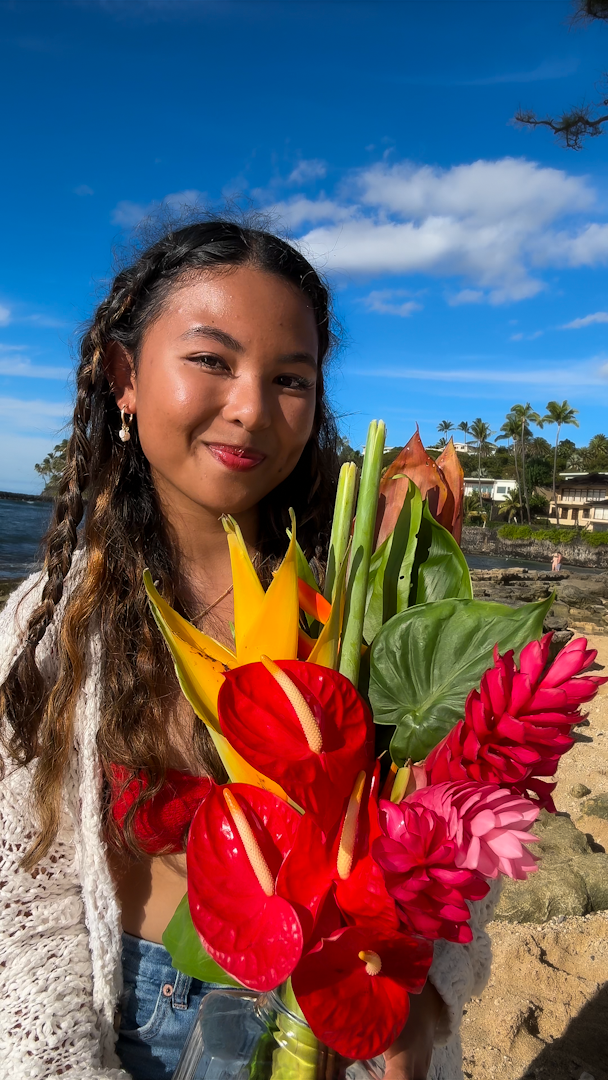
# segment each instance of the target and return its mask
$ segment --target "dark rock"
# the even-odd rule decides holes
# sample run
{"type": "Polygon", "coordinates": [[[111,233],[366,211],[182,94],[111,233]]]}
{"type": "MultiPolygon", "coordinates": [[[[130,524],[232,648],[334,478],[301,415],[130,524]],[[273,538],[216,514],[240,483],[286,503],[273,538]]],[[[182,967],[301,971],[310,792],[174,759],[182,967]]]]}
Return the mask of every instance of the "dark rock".
{"type": "Polygon", "coordinates": [[[591,789],[585,785],[581,783],[577,783],[570,788],[569,794],[575,798],[579,799],[583,798],[591,793],[591,789]]]}
{"type": "Polygon", "coordinates": [[[608,910],[608,854],[600,852],[587,856],[583,856],[573,862],[572,867],[579,872],[585,883],[589,899],[590,911],[603,911],[608,910]]]}
{"type": "Polygon", "coordinates": [[[524,881],[504,880],[501,897],[495,915],[495,919],[517,923],[544,923],[558,916],[580,916],[588,913],[590,909],[590,901],[585,880],[577,870],[565,863],[564,865],[544,865],[524,881]]]}
{"type": "MultiPolygon", "coordinates": [[[[600,793],[587,800],[581,806],[582,812],[586,815],[608,820],[608,794],[604,793],[600,793]]],[[[590,793],[586,788],[585,794],[590,793]]]]}

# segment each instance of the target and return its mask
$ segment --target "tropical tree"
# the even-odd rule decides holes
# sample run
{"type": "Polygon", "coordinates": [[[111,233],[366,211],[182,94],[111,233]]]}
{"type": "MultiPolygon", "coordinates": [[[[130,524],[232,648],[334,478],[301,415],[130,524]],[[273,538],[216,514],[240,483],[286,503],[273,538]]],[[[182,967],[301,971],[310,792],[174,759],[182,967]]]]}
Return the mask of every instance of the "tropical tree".
{"type": "Polygon", "coordinates": [[[516,523],[518,520],[518,515],[522,509],[521,496],[517,489],[513,489],[507,493],[498,510],[499,515],[506,515],[509,523],[515,518],[516,523]]]}
{"type": "MultiPolygon", "coordinates": [[[[544,126],[550,129],[564,147],[580,151],[585,139],[597,137],[605,131],[608,120],[606,89],[604,85],[600,100],[596,104],[592,105],[584,101],[580,104],[569,108],[559,116],[539,118],[532,110],[520,108],[514,118],[520,124],[533,127],[544,126]]],[[[573,21],[583,23],[599,20],[608,23],[608,0],[574,0],[573,21]]]]}
{"type": "Polygon", "coordinates": [[[487,455],[493,447],[490,438],[493,433],[489,425],[480,418],[476,418],[472,423],[470,431],[477,444],[478,466],[478,488],[480,505],[482,500],[481,483],[481,457],[487,455]]]}
{"type": "Polygon", "coordinates": [[[515,416],[509,414],[499,430],[503,433],[497,435],[497,440],[507,440],[507,443],[512,442],[513,453],[517,487],[519,496],[519,504],[523,506],[522,499],[522,488],[518,466],[517,449],[520,432],[520,426],[519,422],[515,416]]]}
{"type": "Polygon", "coordinates": [[[531,519],[526,478],[526,464],[525,460],[526,438],[529,433],[529,425],[534,424],[542,429],[544,421],[528,402],[525,405],[517,404],[512,407],[509,415],[513,415],[518,421],[520,428],[520,436],[522,459],[523,491],[528,523],[531,524],[531,519]]]}
{"type": "Polygon", "coordinates": [[[573,425],[579,428],[579,424],[576,419],[577,409],[572,408],[565,399],[561,405],[556,401],[550,401],[546,407],[547,412],[543,418],[543,423],[550,425],[557,424],[557,431],[555,443],[553,465],[553,481],[552,485],[553,501],[554,508],[557,522],[556,478],[557,470],[557,460],[558,446],[561,427],[565,425],[573,425]]]}
{"type": "Polygon", "coordinates": [[[467,421],[462,421],[457,425],[457,429],[463,432],[464,436],[465,446],[466,449],[467,443],[467,435],[471,433],[471,427],[467,421]]]}
{"type": "Polygon", "coordinates": [[[447,442],[446,438],[443,436],[437,440],[436,447],[439,448],[444,448],[447,446],[447,442]]]}
{"type": "Polygon", "coordinates": [[[443,420],[438,425],[437,430],[441,433],[446,436],[450,431],[454,430],[454,425],[451,421],[443,420]]]}
{"type": "Polygon", "coordinates": [[[45,486],[42,494],[55,496],[57,493],[60,480],[66,464],[66,457],[68,440],[64,439],[61,443],[57,444],[50,453],[46,456],[42,462],[34,465],[35,471],[45,479],[45,486]]]}

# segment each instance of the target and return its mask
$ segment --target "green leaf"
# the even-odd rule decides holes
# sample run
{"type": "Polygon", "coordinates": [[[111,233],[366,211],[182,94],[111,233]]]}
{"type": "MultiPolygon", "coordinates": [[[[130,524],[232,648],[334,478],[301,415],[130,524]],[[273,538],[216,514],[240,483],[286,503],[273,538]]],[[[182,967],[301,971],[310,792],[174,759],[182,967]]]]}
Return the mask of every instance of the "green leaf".
{"type": "Polygon", "coordinates": [[[239,987],[241,985],[223,970],[207,953],[194,927],[191,917],[187,894],[178,906],[162,937],[163,944],[171,956],[172,965],[179,971],[191,977],[207,982],[239,987]]]}
{"type": "Polygon", "coordinates": [[[413,607],[393,617],[379,632],[372,647],[369,695],[376,724],[396,726],[390,747],[393,760],[400,766],[410,758],[415,761],[422,760],[464,714],[464,705],[469,692],[479,685],[482,674],[493,665],[493,651],[496,644],[501,653],[513,649],[517,655],[528,642],[541,636],[544,619],[554,600],[550,599],[514,608],[495,603],[464,599],[450,599],[413,607]]]}
{"type": "Polygon", "coordinates": [[[471,599],[473,595],[469,570],[463,554],[453,536],[434,519],[425,500],[414,562],[411,574],[411,585],[410,605],[428,603],[450,598],[471,599]]]}
{"type": "Polygon", "coordinates": [[[368,597],[364,628],[364,638],[370,644],[382,626],[397,613],[406,609],[409,603],[412,569],[416,553],[418,533],[421,525],[423,506],[421,494],[416,486],[411,481],[405,499],[394,529],[372,556],[368,586],[368,597]]]}

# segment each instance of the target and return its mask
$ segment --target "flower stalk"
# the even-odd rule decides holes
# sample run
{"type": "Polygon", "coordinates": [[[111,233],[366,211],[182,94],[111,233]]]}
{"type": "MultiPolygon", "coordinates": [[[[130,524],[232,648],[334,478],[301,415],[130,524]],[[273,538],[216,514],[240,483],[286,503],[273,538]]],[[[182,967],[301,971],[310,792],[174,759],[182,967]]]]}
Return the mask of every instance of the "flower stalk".
{"type": "Polygon", "coordinates": [[[339,476],[334,514],[332,524],[324,593],[326,599],[333,602],[333,595],[339,570],[343,562],[346,553],[351,530],[354,510],[357,478],[357,466],[352,462],[344,464],[341,468],[339,476]]]}
{"type": "Polygon", "coordinates": [[[359,675],[369,572],[371,559],[386,429],[383,421],[372,421],[369,427],[362,470],[351,552],[339,670],[357,687],[359,675]]]}

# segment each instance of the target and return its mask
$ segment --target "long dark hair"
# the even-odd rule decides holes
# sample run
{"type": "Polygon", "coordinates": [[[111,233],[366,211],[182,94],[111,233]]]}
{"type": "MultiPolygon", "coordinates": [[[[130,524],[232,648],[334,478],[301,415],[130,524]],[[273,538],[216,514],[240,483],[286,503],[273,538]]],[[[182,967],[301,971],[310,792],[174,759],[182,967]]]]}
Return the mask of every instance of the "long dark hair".
{"type": "MultiPolygon", "coordinates": [[[[97,740],[102,765],[108,779],[112,762],[143,778],[141,793],[126,822],[125,839],[132,852],[139,852],[132,826],[135,810],[162,787],[170,752],[166,707],[176,694],[177,683],[168,652],[150,613],[142,583],[142,572],[147,565],[167,600],[179,604],[174,591],[178,554],[160,506],[134,424],[128,444],[119,441],[120,414],[103,367],[106,351],[113,341],[124,345],[136,367],[142,336],[177,282],[196,271],[251,265],[288,281],[304,293],[315,313],[319,343],[319,371],[313,432],[295,469],[261,504],[259,549],[266,568],[285,551],[289,506],[296,510],[299,540],[308,558],[323,556],[337,479],[336,427],[324,389],[324,367],[334,344],[329,289],[297,248],[270,232],[226,220],[207,220],[169,231],[117,275],[81,341],[72,434],[46,545],[45,570],[47,576],[41,600],[28,621],[25,643],[0,690],[0,714],[6,715],[6,749],[16,763],[36,762],[32,791],[41,828],[22,864],[30,869],[47,853],[57,832],[63,776],[72,749],[75,705],[82,685],[93,628],[101,635],[101,717],[97,740]],[[54,618],[78,542],[85,551],[66,602],[58,639],[58,668],[51,686],[46,683],[36,661],[36,649],[54,618]],[[84,516],[81,540],[76,532],[84,516]]],[[[212,775],[221,778],[221,766],[202,724],[195,724],[196,761],[212,775]]],[[[114,841],[112,815],[106,813],[106,825],[114,841]]]]}

